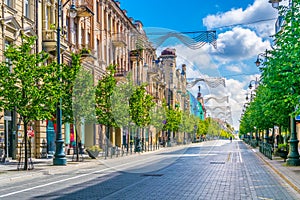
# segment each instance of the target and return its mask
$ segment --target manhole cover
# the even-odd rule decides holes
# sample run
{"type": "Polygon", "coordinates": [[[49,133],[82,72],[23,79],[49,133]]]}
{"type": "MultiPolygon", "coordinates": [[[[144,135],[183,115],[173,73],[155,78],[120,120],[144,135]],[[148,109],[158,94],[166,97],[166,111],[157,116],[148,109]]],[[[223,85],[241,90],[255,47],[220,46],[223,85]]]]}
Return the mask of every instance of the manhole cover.
{"type": "Polygon", "coordinates": [[[221,161],[211,161],[210,164],[225,164],[225,162],[221,161]]]}
{"type": "Polygon", "coordinates": [[[163,176],[163,174],[142,174],[142,176],[163,176]]]}

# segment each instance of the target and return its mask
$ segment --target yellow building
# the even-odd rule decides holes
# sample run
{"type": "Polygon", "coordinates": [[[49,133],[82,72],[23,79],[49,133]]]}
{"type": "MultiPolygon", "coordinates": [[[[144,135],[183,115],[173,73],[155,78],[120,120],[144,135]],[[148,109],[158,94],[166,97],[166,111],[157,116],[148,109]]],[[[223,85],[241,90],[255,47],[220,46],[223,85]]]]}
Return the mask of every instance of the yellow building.
{"type": "MultiPolygon", "coordinates": [[[[163,99],[169,100],[173,108],[177,102],[182,108],[184,99],[181,94],[186,93],[185,85],[186,81],[181,72],[176,69],[176,55],[162,55],[157,59],[156,51],[151,45],[143,29],[143,25],[141,21],[128,17],[126,11],[122,9],[119,1],[109,0],[61,0],[61,12],[58,12],[58,0],[37,1],[33,0],[20,1],[14,0],[5,0],[1,6],[0,31],[3,38],[0,42],[0,62],[5,60],[3,53],[7,44],[21,44],[20,33],[30,36],[34,35],[38,37],[33,53],[44,50],[50,54],[49,62],[57,60],[57,49],[58,39],[57,31],[60,30],[60,61],[70,66],[72,53],[86,52],[82,58],[81,62],[84,68],[92,73],[95,86],[106,72],[106,68],[110,63],[117,66],[115,77],[119,81],[123,81],[128,72],[132,73],[133,81],[137,84],[148,82],[147,92],[153,96],[157,104],[161,107],[163,99]],[[75,6],[76,12],[72,10],[75,6]]],[[[0,148],[9,151],[7,157],[17,158],[17,144],[23,140],[20,117],[14,111],[0,111],[0,148]]],[[[48,154],[55,151],[55,139],[54,122],[49,119],[42,121],[32,122],[31,127],[35,132],[35,136],[31,139],[32,145],[32,156],[41,157],[46,148],[48,154]]],[[[83,124],[78,131],[79,139],[84,146],[105,145],[105,126],[97,124],[83,124]]],[[[120,128],[112,129],[109,139],[112,146],[123,146],[125,137],[128,142],[129,132],[120,128]]],[[[73,146],[75,138],[73,124],[63,124],[63,138],[65,142],[66,152],[73,146]]],[[[151,126],[147,134],[148,146],[157,141],[157,135],[151,126]]]]}

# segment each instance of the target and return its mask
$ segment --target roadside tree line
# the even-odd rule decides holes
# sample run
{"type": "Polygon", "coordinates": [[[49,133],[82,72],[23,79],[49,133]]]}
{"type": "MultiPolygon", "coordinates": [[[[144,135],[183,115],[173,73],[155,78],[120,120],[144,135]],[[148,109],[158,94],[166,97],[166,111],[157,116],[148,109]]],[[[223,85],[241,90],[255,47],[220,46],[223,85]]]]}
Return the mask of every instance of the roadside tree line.
{"type": "MultiPolygon", "coordinates": [[[[70,66],[63,63],[59,65],[45,52],[32,53],[32,47],[35,45],[36,37],[30,37],[22,36],[22,44],[18,46],[16,45],[8,45],[4,53],[5,60],[0,63],[0,109],[14,111],[19,114],[24,126],[24,132],[25,156],[27,156],[27,143],[28,139],[27,132],[27,128],[32,122],[42,120],[50,119],[55,121],[57,105],[61,100],[62,119],[63,123],[73,123],[79,132],[81,123],[97,123],[105,125],[107,139],[111,127],[118,127],[127,128],[131,126],[136,126],[141,131],[151,125],[155,127],[157,132],[161,131],[184,132],[191,135],[196,134],[197,136],[209,134],[220,134],[219,127],[210,117],[203,121],[187,112],[183,112],[177,107],[169,109],[166,103],[161,107],[154,103],[152,96],[147,93],[145,84],[135,86],[129,73],[126,82],[117,82],[114,76],[115,72],[115,66],[110,64],[107,68],[107,73],[95,84],[90,72],[84,69],[81,63],[81,54],[72,54],[72,60],[70,66]]],[[[25,160],[24,170],[28,168],[27,157],[25,160]]],[[[76,146],[78,149],[78,137],[76,146]]]]}
{"type": "Polygon", "coordinates": [[[248,106],[242,117],[240,127],[240,135],[242,135],[256,131],[260,132],[266,130],[267,132],[270,128],[279,127],[279,135],[282,131],[287,132],[290,128],[290,119],[295,117],[300,114],[299,104],[300,100],[300,61],[299,52],[300,48],[299,44],[300,28],[300,3],[296,0],[293,7],[289,8],[281,6],[279,10],[279,15],[284,16],[285,22],[280,31],[274,35],[274,45],[272,49],[266,52],[266,60],[260,68],[261,72],[261,78],[259,82],[259,85],[255,92],[256,94],[254,99],[248,106]]]}

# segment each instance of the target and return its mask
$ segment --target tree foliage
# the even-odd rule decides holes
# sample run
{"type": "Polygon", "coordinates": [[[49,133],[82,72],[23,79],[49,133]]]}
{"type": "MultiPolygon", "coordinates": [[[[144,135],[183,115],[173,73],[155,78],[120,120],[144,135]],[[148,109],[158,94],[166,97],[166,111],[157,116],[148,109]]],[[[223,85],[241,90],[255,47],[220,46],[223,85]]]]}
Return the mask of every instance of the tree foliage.
{"type": "Polygon", "coordinates": [[[113,127],[117,126],[113,113],[112,109],[112,105],[111,98],[116,87],[116,80],[114,76],[115,72],[115,66],[110,64],[107,68],[107,74],[99,81],[97,86],[96,89],[96,116],[99,123],[108,126],[113,126],[113,127]]]}
{"type": "Polygon", "coordinates": [[[32,121],[39,120],[43,120],[51,118],[56,109],[56,104],[61,96],[60,85],[59,76],[60,78],[59,69],[60,66],[55,62],[47,63],[49,56],[47,53],[43,52],[33,53],[32,50],[35,43],[36,37],[30,37],[22,36],[22,43],[20,46],[14,45],[9,45],[4,53],[6,60],[0,64],[0,95],[3,108],[7,110],[15,110],[20,115],[24,125],[25,160],[24,168],[26,171],[28,166],[27,139],[27,125],[32,121]]]}
{"type": "Polygon", "coordinates": [[[132,121],[132,119],[130,115],[130,107],[129,102],[131,97],[134,92],[135,88],[131,79],[131,75],[129,74],[126,78],[126,82],[119,82],[116,86],[113,92],[111,97],[112,113],[116,123],[118,127],[128,127],[132,121]]]}
{"type": "Polygon", "coordinates": [[[288,127],[289,116],[295,116],[300,114],[300,109],[295,109],[298,107],[300,98],[300,83],[300,69],[299,65],[300,61],[299,53],[300,13],[300,5],[299,1],[293,1],[293,6],[289,8],[281,6],[279,10],[281,15],[284,16],[285,23],[279,32],[275,36],[275,44],[273,49],[267,52],[267,59],[261,68],[262,74],[260,84],[256,92],[256,96],[253,102],[252,101],[241,119],[240,132],[243,134],[254,131],[254,127],[260,130],[271,128],[275,125],[282,127],[288,127]]]}
{"type": "Polygon", "coordinates": [[[180,127],[181,123],[182,116],[182,112],[177,108],[175,108],[175,109],[171,107],[169,109],[164,103],[163,107],[164,106],[166,113],[166,122],[164,128],[164,130],[178,131],[180,127]]]}
{"type": "Polygon", "coordinates": [[[152,108],[153,108],[155,104],[153,101],[153,97],[150,95],[146,93],[145,85],[140,85],[142,86],[137,86],[129,100],[130,114],[131,117],[134,123],[139,127],[144,127],[149,125],[151,121],[151,117],[150,112],[152,108]]]}
{"type": "Polygon", "coordinates": [[[73,111],[72,107],[73,101],[73,94],[75,82],[79,72],[82,68],[82,66],[80,60],[80,54],[72,54],[72,57],[71,66],[70,66],[63,64],[62,67],[62,86],[61,84],[62,92],[62,109],[63,121],[66,122],[73,123],[74,118],[73,115],[73,111]]]}

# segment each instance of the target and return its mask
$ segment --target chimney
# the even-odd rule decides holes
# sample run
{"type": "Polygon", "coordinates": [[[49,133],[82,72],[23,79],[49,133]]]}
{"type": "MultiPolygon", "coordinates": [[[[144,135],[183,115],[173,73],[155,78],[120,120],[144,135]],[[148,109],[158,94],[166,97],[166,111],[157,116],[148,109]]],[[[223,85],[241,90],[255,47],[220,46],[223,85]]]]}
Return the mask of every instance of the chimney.
{"type": "Polygon", "coordinates": [[[181,74],[184,75],[186,74],[186,64],[182,64],[182,70],[181,74]]]}
{"type": "Polygon", "coordinates": [[[120,8],[120,1],[116,0],[115,1],[115,2],[120,8]]]}

